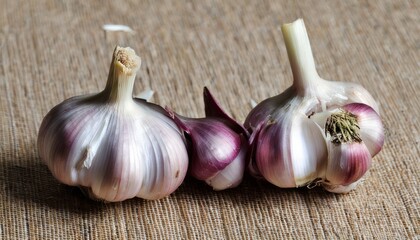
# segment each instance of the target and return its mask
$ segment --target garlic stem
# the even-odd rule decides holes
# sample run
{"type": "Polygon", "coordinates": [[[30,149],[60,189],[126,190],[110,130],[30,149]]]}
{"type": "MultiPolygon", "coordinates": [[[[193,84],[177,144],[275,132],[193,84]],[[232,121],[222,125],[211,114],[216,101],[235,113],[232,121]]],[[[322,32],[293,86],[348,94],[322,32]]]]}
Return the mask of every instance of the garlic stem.
{"type": "Polygon", "coordinates": [[[109,102],[113,102],[119,105],[124,106],[122,103],[133,102],[133,97],[132,97],[135,78],[137,70],[140,68],[141,60],[135,53],[133,49],[127,48],[116,47],[114,51],[107,82],[106,86],[102,94],[107,98],[109,102]]]}
{"type": "Polygon", "coordinates": [[[282,31],[285,43],[287,50],[289,61],[291,65],[294,80],[293,85],[296,89],[298,94],[301,96],[307,96],[312,91],[316,88],[317,83],[320,78],[316,70],[314,59],[311,48],[307,32],[304,23],[303,19],[299,19],[291,23],[282,25],[282,31]]]}

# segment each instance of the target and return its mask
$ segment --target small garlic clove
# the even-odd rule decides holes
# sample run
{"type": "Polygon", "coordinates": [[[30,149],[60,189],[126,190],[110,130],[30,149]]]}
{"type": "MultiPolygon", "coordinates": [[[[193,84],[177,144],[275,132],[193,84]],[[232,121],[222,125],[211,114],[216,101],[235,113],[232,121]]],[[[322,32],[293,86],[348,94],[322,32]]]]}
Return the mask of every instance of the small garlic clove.
{"type": "MultiPolygon", "coordinates": [[[[384,142],[383,131],[383,127],[379,115],[368,105],[360,103],[351,103],[339,108],[315,114],[310,118],[322,128],[325,133],[328,149],[328,166],[326,176],[326,186],[331,185],[337,191],[351,190],[348,186],[363,176],[368,170],[371,164],[371,159],[381,148],[384,142]]],[[[333,188],[329,186],[329,191],[333,188]]]]}
{"type": "Polygon", "coordinates": [[[326,181],[332,185],[348,185],[360,179],[367,171],[370,167],[371,163],[371,156],[367,148],[364,143],[353,142],[349,143],[338,144],[330,142],[328,144],[328,164],[325,177],[326,181]]]}
{"type": "Polygon", "coordinates": [[[190,174],[197,179],[205,181],[208,185],[212,186],[214,190],[222,190],[228,188],[236,187],[242,181],[248,148],[248,134],[244,127],[238,123],[224,112],[206,87],[204,89],[203,94],[205,106],[206,118],[189,118],[181,116],[168,109],[166,109],[169,114],[181,129],[185,132],[187,140],[189,140],[190,164],[190,174]]]}
{"type": "Polygon", "coordinates": [[[241,139],[239,135],[222,122],[211,118],[201,119],[190,119],[178,116],[178,119],[187,127],[183,130],[191,137],[191,164],[190,162],[191,173],[194,177],[200,180],[205,180],[213,176],[218,172],[222,170],[236,158],[241,148],[241,139]]]}
{"type": "Polygon", "coordinates": [[[342,112],[346,112],[354,116],[354,123],[352,123],[356,129],[359,140],[364,142],[370,153],[373,158],[381,149],[384,143],[384,128],[380,117],[373,108],[365,104],[359,103],[351,103],[335,109],[314,114],[309,118],[316,123],[325,131],[325,125],[328,119],[332,114],[336,114],[342,112]]]}

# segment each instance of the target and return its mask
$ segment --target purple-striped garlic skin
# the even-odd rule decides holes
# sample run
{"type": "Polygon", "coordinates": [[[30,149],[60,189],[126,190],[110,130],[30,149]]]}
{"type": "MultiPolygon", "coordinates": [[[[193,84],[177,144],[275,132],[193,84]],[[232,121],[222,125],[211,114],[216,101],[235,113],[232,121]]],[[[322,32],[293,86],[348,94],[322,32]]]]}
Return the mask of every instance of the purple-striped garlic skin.
{"type": "Polygon", "coordinates": [[[141,99],[132,98],[132,91],[136,73],[140,66],[140,59],[132,49],[117,47],[114,52],[107,84],[105,90],[97,94],[74,97],[64,101],[50,110],[43,120],[38,135],[38,147],[40,157],[47,165],[54,176],[62,183],[87,189],[89,195],[102,200],[114,202],[136,197],[147,199],[156,199],[164,197],[175,191],[182,182],[186,174],[188,166],[188,156],[183,135],[177,126],[161,107],[141,99]]]}
{"type": "Polygon", "coordinates": [[[325,179],[331,185],[341,185],[346,186],[360,179],[367,171],[371,165],[371,156],[369,152],[364,143],[348,143],[338,144],[328,143],[328,152],[329,156],[325,179]]]}
{"type": "Polygon", "coordinates": [[[225,168],[239,153],[241,149],[241,136],[232,130],[224,123],[215,119],[204,118],[192,119],[178,116],[186,127],[185,132],[190,136],[191,142],[191,158],[190,169],[192,176],[200,180],[205,180],[213,176],[217,172],[225,168]]]}
{"type": "Polygon", "coordinates": [[[248,135],[244,128],[238,123],[227,115],[220,107],[206,87],[204,90],[204,97],[206,118],[189,118],[181,116],[168,109],[168,111],[178,125],[185,133],[189,142],[190,167],[189,172],[196,179],[205,181],[209,185],[215,190],[222,190],[235,187],[241,183],[243,177],[248,147],[248,135]]]}

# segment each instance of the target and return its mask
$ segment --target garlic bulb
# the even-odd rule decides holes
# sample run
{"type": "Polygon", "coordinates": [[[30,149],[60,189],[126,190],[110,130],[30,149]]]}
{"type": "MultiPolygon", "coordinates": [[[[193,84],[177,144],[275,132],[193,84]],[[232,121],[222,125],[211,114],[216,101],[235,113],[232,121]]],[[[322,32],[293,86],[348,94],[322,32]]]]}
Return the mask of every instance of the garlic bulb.
{"type": "Polygon", "coordinates": [[[77,186],[88,189],[90,196],[108,201],[120,201],[135,197],[147,199],[154,199],[161,198],[170,194],[181,184],[186,174],[188,163],[188,156],[183,135],[176,125],[163,109],[157,105],[132,97],[134,80],[141,61],[132,49],[116,47],[113,55],[106,87],[101,93],[74,97],[66,100],[53,108],[45,117],[39,130],[38,141],[39,154],[52,173],[59,181],[68,185],[77,186]]]}
{"type": "Polygon", "coordinates": [[[369,168],[371,163],[371,158],[379,152],[384,142],[384,130],[378,113],[378,106],[371,95],[362,87],[354,83],[328,81],[320,78],[317,73],[309,41],[303,21],[300,19],[292,23],[283,25],[282,30],[294,78],[293,85],[279,95],[265,100],[259,104],[250,112],[245,121],[245,126],[251,133],[252,160],[249,166],[251,173],[260,174],[270,182],[280,187],[288,188],[316,184],[322,184],[327,190],[335,192],[346,192],[354,188],[356,184],[369,168]]]}
{"type": "Polygon", "coordinates": [[[189,153],[190,151],[190,171],[192,176],[200,180],[203,180],[215,190],[222,190],[235,187],[242,181],[245,167],[245,160],[248,148],[247,133],[245,129],[238,123],[227,115],[220,107],[206,87],[204,90],[204,97],[206,118],[189,118],[178,115],[171,111],[167,110],[173,118],[180,128],[184,130],[190,142],[189,153]]]}

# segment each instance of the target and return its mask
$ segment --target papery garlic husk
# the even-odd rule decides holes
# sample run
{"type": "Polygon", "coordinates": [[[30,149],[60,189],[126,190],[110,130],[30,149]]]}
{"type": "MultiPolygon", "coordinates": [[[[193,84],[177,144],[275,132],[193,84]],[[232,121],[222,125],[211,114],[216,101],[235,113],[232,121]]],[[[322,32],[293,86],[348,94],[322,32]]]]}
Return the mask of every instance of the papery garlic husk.
{"type": "MultiPolygon", "coordinates": [[[[252,160],[249,166],[250,172],[256,175],[260,175],[275,185],[286,188],[311,185],[315,182],[320,183],[327,181],[326,177],[330,156],[335,154],[340,156],[347,155],[349,159],[353,152],[349,152],[349,148],[344,147],[337,149],[330,147],[319,124],[311,116],[336,109],[351,103],[361,103],[370,107],[379,119],[373,126],[366,126],[361,123],[360,127],[367,127],[369,131],[375,131],[376,126],[381,132],[370,137],[368,133],[364,133],[362,139],[366,144],[375,146],[367,152],[371,157],[379,151],[383,145],[383,130],[378,113],[378,105],[368,91],[358,84],[353,83],[328,81],[320,78],[316,70],[311,48],[303,20],[300,19],[292,23],[283,25],[282,30],[294,78],[293,85],[277,96],[269,98],[261,102],[250,112],[245,121],[244,126],[251,134],[251,154],[252,160]],[[380,127],[375,125],[380,123],[380,127]]],[[[347,180],[338,184],[351,184],[347,180]]],[[[369,149],[363,144],[363,148],[369,149]]],[[[350,148],[358,148],[352,145],[350,148]]]]}
{"type": "Polygon", "coordinates": [[[177,189],[184,179],[188,166],[188,155],[186,149],[185,140],[179,128],[160,106],[132,97],[134,80],[141,61],[132,49],[116,47],[113,56],[105,89],[100,93],[74,97],[66,100],[53,108],[45,117],[39,130],[38,141],[39,156],[47,165],[54,176],[62,183],[87,189],[90,195],[95,198],[114,202],[136,197],[147,199],[157,199],[168,195],[177,189]]]}
{"type": "Polygon", "coordinates": [[[206,118],[190,118],[181,116],[169,110],[170,114],[178,124],[180,128],[184,130],[187,137],[190,141],[189,147],[190,157],[190,172],[193,177],[204,181],[215,190],[222,190],[235,187],[242,181],[245,167],[245,161],[248,148],[247,132],[241,125],[231,118],[223,111],[210,93],[207,88],[204,88],[204,97],[206,118]]]}

